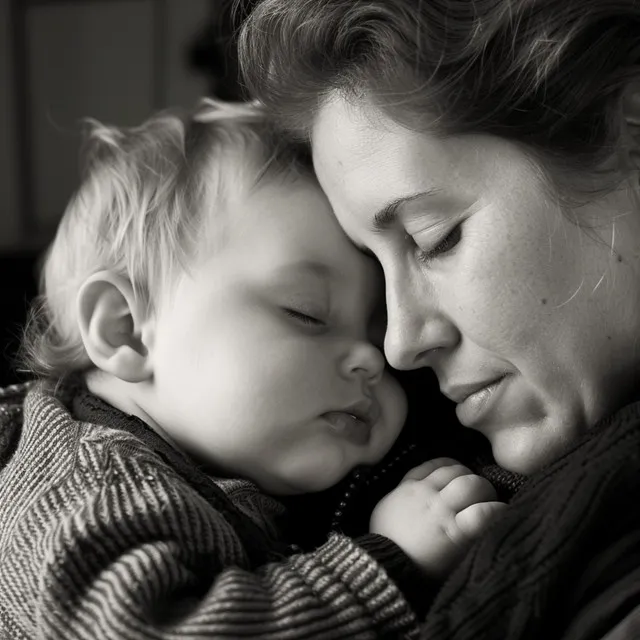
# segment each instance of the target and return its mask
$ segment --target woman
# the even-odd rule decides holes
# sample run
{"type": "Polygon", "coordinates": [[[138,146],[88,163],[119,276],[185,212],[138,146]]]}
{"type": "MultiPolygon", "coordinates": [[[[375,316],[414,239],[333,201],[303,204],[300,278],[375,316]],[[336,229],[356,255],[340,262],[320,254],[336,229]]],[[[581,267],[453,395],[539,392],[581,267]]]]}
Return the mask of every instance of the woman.
{"type": "Polygon", "coordinates": [[[640,638],[640,381],[640,4],[634,0],[317,0],[262,0],[242,29],[240,57],[251,93],[281,115],[285,129],[311,142],[315,169],[340,222],[354,243],[380,261],[386,279],[388,324],[384,347],[389,363],[400,370],[429,368],[436,374],[442,393],[456,403],[457,420],[486,437],[501,468],[529,477],[504,516],[476,546],[441,590],[422,628],[424,638],[640,638]]]}

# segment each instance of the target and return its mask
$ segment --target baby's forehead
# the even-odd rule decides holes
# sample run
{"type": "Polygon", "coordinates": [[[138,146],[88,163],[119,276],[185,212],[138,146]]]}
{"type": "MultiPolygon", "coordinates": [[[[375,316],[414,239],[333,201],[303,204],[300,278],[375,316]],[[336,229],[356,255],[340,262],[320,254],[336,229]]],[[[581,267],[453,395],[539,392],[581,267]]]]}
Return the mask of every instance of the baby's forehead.
{"type": "Polygon", "coordinates": [[[300,289],[318,289],[324,287],[349,299],[357,300],[370,312],[377,310],[380,304],[384,305],[384,278],[379,264],[371,258],[359,252],[354,252],[355,261],[334,260],[333,256],[315,253],[311,256],[300,253],[294,256],[284,256],[271,271],[273,281],[285,287],[289,286],[300,289]]]}
{"type": "Polygon", "coordinates": [[[257,182],[245,182],[235,190],[235,197],[229,201],[224,216],[228,228],[227,239],[231,250],[241,253],[253,262],[262,264],[265,270],[277,272],[279,278],[301,277],[350,284],[356,288],[369,289],[373,286],[380,288],[380,270],[378,264],[355,247],[343,231],[315,177],[309,174],[283,173],[264,177],[257,182]]]}

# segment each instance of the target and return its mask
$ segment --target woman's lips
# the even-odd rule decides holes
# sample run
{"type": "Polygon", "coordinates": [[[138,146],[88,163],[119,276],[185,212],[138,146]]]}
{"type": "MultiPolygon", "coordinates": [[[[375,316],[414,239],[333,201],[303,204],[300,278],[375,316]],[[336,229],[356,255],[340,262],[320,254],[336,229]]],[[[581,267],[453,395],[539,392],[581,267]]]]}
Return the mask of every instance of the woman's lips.
{"type": "Polygon", "coordinates": [[[497,400],[498,392],[502,389],[505,375],[494,382],[471,394],[456,406],[456,414],[460,423],[467,427],[471,427],[485,417],[497,400]]]}

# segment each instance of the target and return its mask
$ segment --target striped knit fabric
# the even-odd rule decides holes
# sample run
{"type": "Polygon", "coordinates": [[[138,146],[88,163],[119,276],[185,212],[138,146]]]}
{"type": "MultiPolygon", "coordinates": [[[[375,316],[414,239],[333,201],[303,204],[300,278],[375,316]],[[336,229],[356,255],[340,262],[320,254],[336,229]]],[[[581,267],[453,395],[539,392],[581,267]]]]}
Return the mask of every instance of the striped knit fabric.
{"type": "Polygon", "coordinates": [[[417,618],[402,591],[416,584],[405,557],[394,544],[378,535],[354,540],[335,533],[314,553],[288,554],[274,545],[264,519],[265,510],[247,508],[255,501],[249,483],[191,483],[162,456],[128,431],[74,420],[66,404],[39,384],[29,390],[18,386],[0,392],[0,636],[3,640],[70,639],[195,639],[256,637],[277,639],[312,638],[410,638],[418,634],[417,618]]]}

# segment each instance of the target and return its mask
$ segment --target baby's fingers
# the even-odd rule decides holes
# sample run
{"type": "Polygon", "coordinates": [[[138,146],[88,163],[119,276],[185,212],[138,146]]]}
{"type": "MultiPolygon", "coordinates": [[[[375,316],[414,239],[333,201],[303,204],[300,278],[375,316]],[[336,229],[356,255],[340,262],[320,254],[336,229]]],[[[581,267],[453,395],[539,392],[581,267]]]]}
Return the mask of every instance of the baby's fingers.
{"type": "Polygon", "coordinates": [[[442,457],[429,460],[414,468],[407,472],[403,478],[403,480],[415,480],[417,481],[422,480],[427,477],[435,471],[443,467],[447,467],[452,466],[457,467],[461,466],[459,462],[450,458],[442,457]]]}
{"type": "Polygon", "coordinates": [[[479,536],[485,530],[488,525],[503,509],[507,507],[506,503],[494,501],[488,502],[480,502],[471,505],[458,513],[455,517],[455,521],[458,529],[463,536],[467,539],[473,539],[479,536]]]}
{"type": "Polygon", "coordinates": [[[455,512],[461,512],[467,508],[477,503],[489,503],[497,500],[497,496],[496,491],[489,481],[479,476],[472,474],[457,476],[447,484],[444,488],[440,490],[440,495],[443,501],[455,512]]]}

